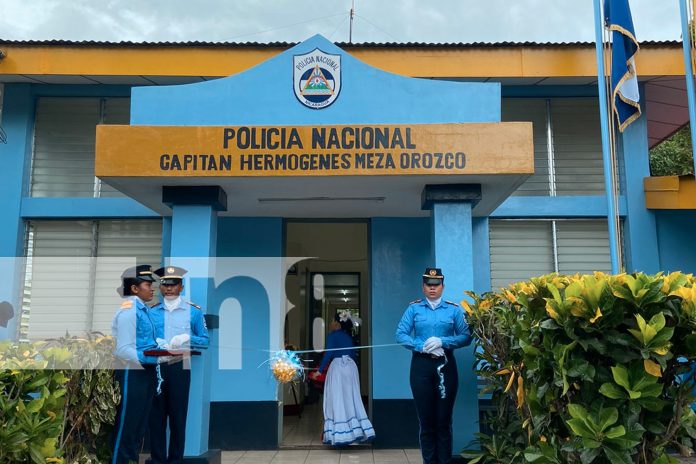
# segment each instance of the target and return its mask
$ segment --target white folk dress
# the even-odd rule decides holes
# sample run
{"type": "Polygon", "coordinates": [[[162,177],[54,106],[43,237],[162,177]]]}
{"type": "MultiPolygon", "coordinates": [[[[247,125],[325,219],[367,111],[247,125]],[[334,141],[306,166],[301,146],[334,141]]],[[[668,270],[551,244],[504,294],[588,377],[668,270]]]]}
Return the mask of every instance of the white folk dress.
{"type": "Polygon", "coordinates": [[[356,364],[349,355],[334,358],[329,367],[325,383],[323,407],[324,419],[323,443],[335,446],[346,445],[353,443],[368,441],[375,437],[375,432],[365,410],[360,393],[359,375],[356,364]]]}

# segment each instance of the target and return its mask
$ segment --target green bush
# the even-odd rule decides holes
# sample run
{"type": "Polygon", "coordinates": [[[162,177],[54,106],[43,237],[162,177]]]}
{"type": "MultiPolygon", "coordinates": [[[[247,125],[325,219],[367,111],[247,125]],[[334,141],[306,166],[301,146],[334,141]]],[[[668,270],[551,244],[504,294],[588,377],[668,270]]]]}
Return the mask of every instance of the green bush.
{"type": "Polygon", "coordinates": [[[56,350],[39,353],[37,346],[26,344],[11,346],[7,343],[0,345],[0,362],[4,369],[0,371],[0,462],[10,464],[32,462],[36,463],[59,462],[58,438],[62,430],[65,404],[65,386],[68,380],[64,372],[51,369],[51,364],[57,360],[53,355],[61,357],[66,354],[56,350]]]}
{"type": "Polygon", "coordinates": [[[690,125],[688,124],[673,135],[656,146],[649,151],[650,171],[652,176],[661,176],[693,174],[694,170],[692,143],[691,138],[690,125]]]}
{"type": "Polygon", "coordinates": [[[85,339],[69,337],[49,342],[26,343],[15,345],[5,342],[0,345],[0,460],[3,464],[26,463],[73,463],[88,464],[108,461],[110,455],[109,438],[120,398],[120,394],[111,369],[113,342],[111,338],[96,335],[85,339]]]}
{"type": "Polygon", "coordinates": [[[561,276],[553,274],[536,278],[481,296],[471,293],[472,303],[462,302],[470,326],[477,340],[477,374],[484,378],[497,411],[488,424],[492,435],[479,435],[479,450],[464,453],[475,462],[508,464],[518,462],[547,463],[669,463],[668,450],[677,450],[687,456],[691,451],[691,438],[696,436],[696,416],[691,408],[695,378],[691,363],[696,357],[696,282],[693,276],[676,273],[667,275],[623,274],[615,276],[596,273],[592,275],[561,276]]]}

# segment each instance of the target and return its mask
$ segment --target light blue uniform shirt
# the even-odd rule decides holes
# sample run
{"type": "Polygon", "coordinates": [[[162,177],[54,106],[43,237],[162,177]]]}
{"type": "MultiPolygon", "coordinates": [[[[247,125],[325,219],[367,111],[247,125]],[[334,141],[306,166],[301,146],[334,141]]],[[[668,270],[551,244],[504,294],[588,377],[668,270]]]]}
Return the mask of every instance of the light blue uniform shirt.
{"type": "Polygon", "coordinates": [[[149,313],[150,309],[141,299],[135,296],[131,296],[126,298],[112,320],[112,333],[116,341],[115,356],[122,360],[130,363],[157,364],[157,356],[144,356],[144,351],[157,348],[155,327],[149,313]]]}
{"type": "Polygon", "coordinates": [[[157,338],[162,338],[169,342],[174,336],[186,333],[190,335],[190,346],[200,348],[207,348],[209,344],[209,336],[204,317],[203,311],[193,306],[191,303],[179,298],[177,306],[171,310],[167,310],[163,302],[161,302],[151,308],[151,315],[155,325],[157,338]]]}
{"type": "Polygon", "coordinates": [[[405,311],[397,326],[396,335],[396,341],[412,351],[423,352],[424,342],[431,337],[439,337],[442,341],[442,349],[451,350],[469,345],[473,339],[468,326],[465,322],[462,309],[456,304],[443,300],[432,309],[426,299],[413,301],[405,311]]]}

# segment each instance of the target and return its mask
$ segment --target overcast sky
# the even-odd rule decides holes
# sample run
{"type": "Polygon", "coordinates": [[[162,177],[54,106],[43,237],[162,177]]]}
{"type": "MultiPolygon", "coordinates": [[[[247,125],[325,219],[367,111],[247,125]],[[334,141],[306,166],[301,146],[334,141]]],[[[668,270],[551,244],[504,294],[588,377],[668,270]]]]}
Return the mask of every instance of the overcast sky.
{"type": "MultiPolygon", "coordinates": [[[[135,41],[217,41],[245,42],[300,41],[318,33],[336,42],[348,42],[350,0],[15,0],[0,0],[0,39],[27,40],[61,39],[70,40],[135,41]]],[[[534,41],[594,41],[592,0],[356,0],[352,42],[453,42],[534,41]]],[[[630,0],[638,40],[676,40],[680,38],[679,0],[630,0]]]]}

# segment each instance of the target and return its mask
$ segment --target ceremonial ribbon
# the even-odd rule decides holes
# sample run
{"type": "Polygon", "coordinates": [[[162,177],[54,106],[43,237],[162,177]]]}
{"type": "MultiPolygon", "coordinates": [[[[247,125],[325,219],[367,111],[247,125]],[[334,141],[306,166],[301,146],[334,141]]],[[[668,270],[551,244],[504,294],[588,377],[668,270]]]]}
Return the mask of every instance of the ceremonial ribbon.
{"type": "Polygon", "coordinates": [[[161,374],[161,369],[160,364],[157,364],[156,367],[157,381],[156,394],[159,395],[162,393],[161,386],[164,380],[161,374]]]}
{"type": "Polygon", "coordinates": [[[444,356],[444,361],[442,365],[438,366],[437,370],[440,381],[438,387],[439,392],[440,390],[440,395],[442,399],[446,399],[446,390],[444,382],[444,375],[442,372],[442,370],[446,365],[448,361],[446,356],[444,356]]]}

